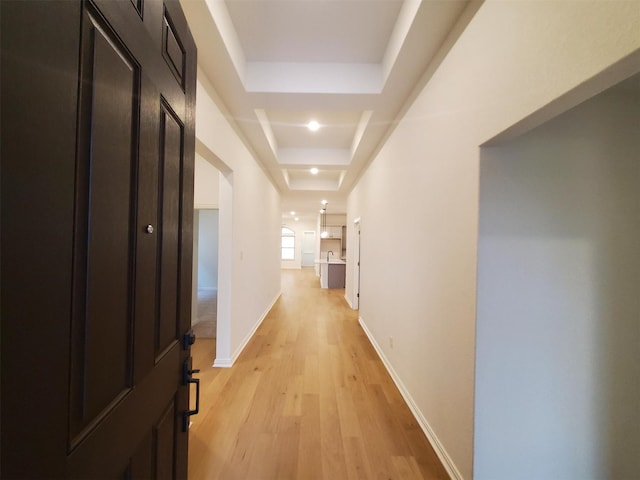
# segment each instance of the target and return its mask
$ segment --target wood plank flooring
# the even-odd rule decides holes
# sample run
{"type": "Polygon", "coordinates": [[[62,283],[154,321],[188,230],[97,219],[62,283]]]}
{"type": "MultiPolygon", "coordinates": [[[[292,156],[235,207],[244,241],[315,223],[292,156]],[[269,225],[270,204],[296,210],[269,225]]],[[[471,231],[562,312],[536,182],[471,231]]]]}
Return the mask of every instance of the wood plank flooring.
{"type": "Polygon", "coordinates": [[[319,281],[312,269],[282,271],[282,295],[232,368],[223,369],[211,367],[215,353],[215,339],[199,339],[192,348],[194,367],[201,369],[201,412],[192,418],[190,433],[189,476],[191,480],[343,479],[448,479],[447,474],[358,323],[357,312],[350,309],[345,301],[343,289],[319,289],[319,281]]]}
{"type": "Polygon", "coordinates": [[[205,289],[198,289],[196,306],[197,310],[195,323],[192,324],[193,332],[197,338],[215,338],[217,326],[217,290],[205,289]]]}

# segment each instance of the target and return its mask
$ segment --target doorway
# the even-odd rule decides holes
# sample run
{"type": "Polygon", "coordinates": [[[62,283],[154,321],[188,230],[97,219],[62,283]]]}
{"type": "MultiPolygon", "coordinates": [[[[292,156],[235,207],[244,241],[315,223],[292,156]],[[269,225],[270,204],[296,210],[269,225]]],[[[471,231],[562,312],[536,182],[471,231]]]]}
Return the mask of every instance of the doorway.
{"type": "Polygon", "coordinates": [[[219,209],[196,209],[194,219],[195,228],[194,237],[195,242],[194,249],[194,273],[196,301],[194,306],[195,310],[192,319],[193,330],[198,338],[216,338],[217,322],[218,274],[219,219],[219,209]]]}
{"type": "Polygon", "coordinates": [[[354,246],[353,250],[354,270],[354,279],[353,286],[354,284],[353,299],[352,298],[353,305],[353,309],[357,310],[359,309],[360,287],[360,217],[354,221],[354,246]]]}
{"type": "Polygon", "coordinates": [[[314,267],[315,256],[316,231],[304,231],[303,236],[301,250],[301,267],[314,267]]]}
{"type": "MultiPolygon", "coordinates": [[[[201,191],[211,193],[213,188],[217,194],[208,200],[201,201],[197,198],[195,204],[207,209],[218,209],[218,224],[217,307],[215,338],[215,359],[213,363],[215,367],[230,367],[232,362],[230,350],[231,334],[231,301],[233,244],[232,240],[233,226],[233,170],[204,144],[196,139],[196,161],[200,156],[204,161],[199,166],[213,166],[217,171],[214,176],[208,176],[199,172],[195,177],[196,192],[201,191]],[[199,190],[199,186],[203,186],[203,190],[199,190]]],[[[194,306],[192,311],[196,312],[196,301],[195,297],[192,301],[194,306]]],[[[197,278],[194,272],[193,284],[197,284],[197,278]]],[[[194,271],[196,267],[195,254],[194,254],[194,271]]],[[[194,243],[196,238],[194,232],[194,243]]]]}

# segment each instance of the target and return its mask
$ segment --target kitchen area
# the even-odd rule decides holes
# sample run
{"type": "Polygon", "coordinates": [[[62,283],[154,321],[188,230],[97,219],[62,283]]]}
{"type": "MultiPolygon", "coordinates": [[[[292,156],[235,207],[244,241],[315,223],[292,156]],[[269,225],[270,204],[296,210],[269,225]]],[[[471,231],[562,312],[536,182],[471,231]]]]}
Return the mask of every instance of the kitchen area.
{"type": "Polygon", "coordinates": [[[321,288],[345,288],[345,283],[347,247],[346,215],[342,214],[330,215],[326,214],[326,206],[321,213],[318,223],[318,249],[319,255],[315,262],[316,274],[319,278],[321,288]]]}

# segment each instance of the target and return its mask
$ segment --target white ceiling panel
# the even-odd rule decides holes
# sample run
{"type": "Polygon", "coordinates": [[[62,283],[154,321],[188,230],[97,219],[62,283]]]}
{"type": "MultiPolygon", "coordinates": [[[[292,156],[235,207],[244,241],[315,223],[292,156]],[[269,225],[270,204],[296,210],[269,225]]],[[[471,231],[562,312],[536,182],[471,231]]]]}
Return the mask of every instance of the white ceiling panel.
{"type": "Polygon", "coordinates": [[[322,149],[327,148],[350,149],[356,129],[361,116],[361,112],[325,111],[321,112],[307,111],[271,111],[265,112],[268,118],[279,148],[315,148],[322,149]],[[312,119],[320,123],[320,128],[315,132],[308,130],[307,125],[312,119]]]}
{"type": "Polygon", "coordinates": [[[344,171],[338,170],[321,170],[316,174],[312,174],[307,170],[287,169],[287,173],[289,184],[289,189],[294,190],[333,191],[338,191],[342,179],[344,175],[344,171]]]}
{"type": "Polygon", "coordinates": [[[402,4],[402,0],[356,0],[344,1],[326,0],[322,1],[304,0],[227,0],[226,5],[248,62],[293,62],[380,63],[383,57],[402,4]]]}
{"type": "Polygon", "coordinates": [[[435,68],[470,20],[481,3],[468,0],[180,0],[198,47],[199,73],[206,76],[224,110],[281,194],[283,212],[293,210],[302,215],[317,215],[320,199],[328,199],[333,213],[345,213],[347,194],[395,126],[398,118],[435,68]],[[322,127],[314,133],[305,127],[310,120],[317,120],[322,127]],[[312,165],[321,171],[315,176],[308,171],[312,165]]]}

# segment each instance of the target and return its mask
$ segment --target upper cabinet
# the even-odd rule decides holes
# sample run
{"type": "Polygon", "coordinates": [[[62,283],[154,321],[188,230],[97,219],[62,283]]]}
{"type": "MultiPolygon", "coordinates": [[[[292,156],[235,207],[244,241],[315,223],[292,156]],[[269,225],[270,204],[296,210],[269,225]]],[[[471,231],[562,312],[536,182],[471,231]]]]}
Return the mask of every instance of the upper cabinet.
{"type": "Polygon", "coordinates": [[[340,252],[340,258],[345,259],[346,257],[346,242],[347,238],[346,231],[346,226],[342,225],[329,225],[326,227],[327,237],[321,237],[321,246],[320,248],[321,252],[333,249],[336,255],[340,252]],[[340,241],[340,245],[336,245],[336,240],[340,241]],[[326,244],[322,242],[326,240],[326,244]]]}
{"type": "Polygon", "coordinates": [[[327,228],[326,226],[327,236],[323,238],[334,239],[341,239],[342,237],[342,226],[327,226],[327,228]]]}
{"type": "Polygon", "coordinates": [[[330,238],[342,238],[342,227],[340,226],[330,226],[328,231],[329,237],[330,238]]]}

